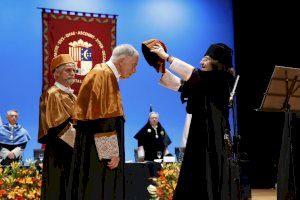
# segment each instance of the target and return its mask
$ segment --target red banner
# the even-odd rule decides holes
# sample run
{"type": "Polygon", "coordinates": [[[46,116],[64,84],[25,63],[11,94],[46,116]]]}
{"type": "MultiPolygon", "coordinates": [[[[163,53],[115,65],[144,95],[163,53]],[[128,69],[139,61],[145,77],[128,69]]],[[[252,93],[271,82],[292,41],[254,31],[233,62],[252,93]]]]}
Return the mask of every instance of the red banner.
{"type": "Polygon", "coordinates": [[[88,72],[92,69],[95,64],[107,61],[110,58],[112,50],[116,45],[116,24],[117,20],[115,15],[87,13],[81,13],[69,11],[58,11],[50,10],[48,13],[44,8],[42,12],[43,36],[43,87],[42,91],[46,90],[54,84],[54,80],[50,69],[51,59],[59,54],[69,53],[73,58],[76,63],[78,71],[76,74],[76,81],[72,86],[72,87],[77,95],[83,79],[88,72]]]}

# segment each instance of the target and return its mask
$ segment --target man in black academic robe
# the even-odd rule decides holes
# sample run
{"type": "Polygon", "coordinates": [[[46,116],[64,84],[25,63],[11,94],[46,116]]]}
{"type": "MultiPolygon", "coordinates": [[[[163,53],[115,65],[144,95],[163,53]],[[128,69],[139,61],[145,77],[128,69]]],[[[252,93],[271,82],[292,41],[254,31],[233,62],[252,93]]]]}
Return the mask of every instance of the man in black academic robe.
{"type": "Polygon", "coordinates": [[[162,159],[164,155],[168,154],[168,150],[167,148],[171,143],[171,141],[167,133],[158,120],[158,113],[152,111],[149,115],[149,119],[147,123],[138,131],[134,137],[138,142],[138,153],[142,160],[148,161],[152,161],[155,159],[162,159]],[[157,152],[161,152],[162,156],[158,158],[157,152]]]}

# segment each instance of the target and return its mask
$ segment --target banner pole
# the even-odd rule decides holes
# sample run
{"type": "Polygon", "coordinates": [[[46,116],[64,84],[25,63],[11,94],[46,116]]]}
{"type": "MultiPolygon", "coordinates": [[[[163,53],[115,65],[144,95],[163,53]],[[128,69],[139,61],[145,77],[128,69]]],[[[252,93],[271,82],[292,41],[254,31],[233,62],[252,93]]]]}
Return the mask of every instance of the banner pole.
{"type": "MultiPolygon", "coordinates": [[[[98,13],[89,12],[77,11],[67,10],[57,9],[47,8],[37,7],[37,9],[41,9],[44,12],[48,11],[49,12],[53,12],[65,14],[70,14],[74,13],[74,15],[75,15],[81,14],[86,16],[87,15],[93,16],[96,15],[100,17],[102,16],[104,17],[108,17],[115,18],[119,15],[114,14],[98,13]]],[[[82,15],[78,15],[80,16],[82,15]]]]}

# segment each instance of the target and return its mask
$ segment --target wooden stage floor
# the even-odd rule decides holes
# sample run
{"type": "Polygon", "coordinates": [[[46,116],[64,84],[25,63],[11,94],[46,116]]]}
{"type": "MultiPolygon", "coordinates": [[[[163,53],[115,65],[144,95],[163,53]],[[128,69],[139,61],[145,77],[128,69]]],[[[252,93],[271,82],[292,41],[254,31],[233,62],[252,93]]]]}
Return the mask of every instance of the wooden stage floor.
{"type": "Polygon", "coordinates": [[[277,200],[276,194],[276,190],[274,189],[251,189],[251,196],[252,196],[251,200],[277,200]]]}

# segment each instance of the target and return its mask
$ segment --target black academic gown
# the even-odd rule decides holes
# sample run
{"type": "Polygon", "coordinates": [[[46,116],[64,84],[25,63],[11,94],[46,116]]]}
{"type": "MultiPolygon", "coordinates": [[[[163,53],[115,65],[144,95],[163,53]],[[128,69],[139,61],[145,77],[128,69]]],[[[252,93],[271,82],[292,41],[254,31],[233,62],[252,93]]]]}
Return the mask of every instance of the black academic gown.
{"type": "Polygon", "coordinates": [[[73,150],[74,149],[60,138],[61,134],[64,134],[70,128],[70,124],[72,121],[72,116],[73,106],[76,100],[76,96],[75,95],[62,90],[55,85],[54,85],[42,94],[40,101],[39,126],[38,141],[40,143],[45,144],[42,174],[41,200],[66,200],[66,187],[67,187],[73,150]]]}
{"type": "Polygon", "coordinates": [[[113,72],[107,64],[104,63],[96,65],[86,76],[80,88],[74,110],[74,117],[77,121],[76,130],[76,136],[69,183],[66,200],[124,200],[124,165],[125,161],[124,144],[124,117],[120,91],[117,79],[113,72]],[[107,167],[108,160],[99,160],[94,138],[94,134],[108,134],[114,132],[117,134],[119,149],[119,154],[120,160],[118,166],[112,170],[107,167]]]}
{"type": "Polygon", "coordinates": [[[157,151],[164,153],[165,150],[171,142],[171,141],[168,135],[165,130],[160,123],[161,122],[158,122],[157,131],[157,136],[154,129],[151,125],[149,121],[148,121],[145,126],[138,131],[134,137],[134,138],[138,140],[138,146],[143,146],[144,148],[145,153],[145,157],[144,159],[148,161],[153,161],[154,159],[158,159],[157,155],[157,151]]]}
{"type": "Polygon", "coordinates": [[[43,141],[46,145],[44,151],[43,167],[42,186],[42,193],[41,200],[65,200],[66,189],[68,182],[69,175],[73,149],[66,143],[57,136],[68,124],[70,122],[70,118],[60,125],[54,128],[50,128],[46,137],[43,138],[43,141]]]}
{"type": "Polygon", "coordinates": [[[215,200],[224,200],[231,199],[231,187],[230,166],[228,158],[226,154],[224,140],[224,134],[228,124],[228,118],[229,114],[228,105],[230,89],[233,84],[233,76],[223,71],[210,71],[206,72],[195,69],[189,80],[185,82],[180,90],[182,92],[181,97],[183,102],[187,99],[187,112],[192,114],[192,118],[184,156],[178,181],[174,196],[174,200],[192,199],[215,200]]]}
{"type": "Polygon", "coordinates": [[[125,200],[124,185],[124,165],[125,161],[124,144],[124,118],[120,116],[120,117],[97,119],[98,120],[78,121],[76,126],[77,134],[76,136],[71,171],[71,175],[66,200],[125,200]],[[115,129],[118,137],[120,160],[118,167],[112,170],[107,167],[108,160],[99,160],[95,144],[94,137],[94,133],[102,133],[114,131],[115,129]]]}

